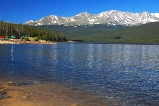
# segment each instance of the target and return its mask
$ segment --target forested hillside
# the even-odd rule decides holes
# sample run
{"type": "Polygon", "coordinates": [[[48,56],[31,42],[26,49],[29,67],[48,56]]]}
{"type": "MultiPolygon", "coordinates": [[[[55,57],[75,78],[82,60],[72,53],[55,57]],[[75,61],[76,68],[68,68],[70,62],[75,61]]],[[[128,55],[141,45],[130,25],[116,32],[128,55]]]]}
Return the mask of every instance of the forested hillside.
{"type": "Polygon", "coordinates": [[[85,37],[89,38],[90,37],[94,35],[99,35],[105,33],[107,33],[119,30],[129,28],[126,26],[119,25],[115,26],[111,25],[106,25],[98,24],[100,25],[96,24],[98,25],[90,25],[76,26],[72,26],[56,25],[49,25],[35,26],[33,27],[38,28],[45,29],[57,32],[63,33],[65,37],[66,37],[72,40],[85,40],[85,37]]]}
{"type": "Polygon", "coordinates": [[[36,26],[36,28],[41,28],[63,33],[66,36],[70,39],[75,40],[75,39],[78,40],[80,39],[84,41],[98,42],[115,43],[128,43],[148,44],[159,44],[159,22],[152,22],[154,23],[149,23],[137,26],[130,27],[124,26],[113,26],[103,25],[99,25],[87,26],[89,25],[81,26],[72,26],[54,25],[36,26]]]}
{"type": "Polygon", "coordinates": [[[67,38],[62,35],[62,34],[54,32],[49,30],[43,29],[34,28],[30,26],[18,24],[7,23],[2,21],[0,23],[0,35],[3,36],[5,37],[3,38],[11,38],[9,37],[14,36],[19,39],[20,38],[23,36],[28,37],[38,37],[36,38],[50,41],[57,41],[55,42],[62,41],[67,41],[67,38]]]}
{"type": "Polygon", "coordinates": [[[113,32],[109,33],[105,33],[91,36],[92,37],[85,37],[84,40],[87,41],[103,42],[114,43],[135,43],[144,44],[142,43],[149,44],[159,44],[159,22],[153,22],[155,23],[150,23],[138,26],[136,26],[126,29],[113,32]]]}

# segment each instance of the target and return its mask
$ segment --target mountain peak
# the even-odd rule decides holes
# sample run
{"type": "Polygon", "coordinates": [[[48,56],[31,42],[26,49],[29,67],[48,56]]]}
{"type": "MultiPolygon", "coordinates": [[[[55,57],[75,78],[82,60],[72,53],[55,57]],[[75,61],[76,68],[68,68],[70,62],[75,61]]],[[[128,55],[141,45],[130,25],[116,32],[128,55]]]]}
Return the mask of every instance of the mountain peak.
{"type": "Polygon", "coordinates": [[[32,20],[30,20],[24,23],[25,24],[34,23],[34,21],[32,20]]]}
{"type": "Polygon", "coordinates": [[[43,18],[36,21],[32,21],[32,20],[26,22],[23,24],[32,25],[79,25],[100,24],[104,24],[121,25],[128,25],[126,26],[137,25],[144,24],[146,23],[159,21],[159,13],[155,13],[151,14],[151,13],[145,11],[141,13],[124,12],[116,10],[109,10],[111,11],[107,11],[97,14],[91,14],[87,12],[83,12],[71,17],[61,17],[56,15],[52,15],[44,17],[43,18]]]}
{"type": "Polygon", "coordinates": [[[50,15],[47,17],[57,17],[57,15],[50,15]]]}
{"type": "Polygon", "coordinates": [[[108,12],[122,12],[118,10],[111,10],[109,11],[105,11],[108,12]]]}
{"type": "Polygon", "coordinates": [[[77,16],[89,16],[91,14],[87,12],[83,12],[76,15],[77,16]]]}

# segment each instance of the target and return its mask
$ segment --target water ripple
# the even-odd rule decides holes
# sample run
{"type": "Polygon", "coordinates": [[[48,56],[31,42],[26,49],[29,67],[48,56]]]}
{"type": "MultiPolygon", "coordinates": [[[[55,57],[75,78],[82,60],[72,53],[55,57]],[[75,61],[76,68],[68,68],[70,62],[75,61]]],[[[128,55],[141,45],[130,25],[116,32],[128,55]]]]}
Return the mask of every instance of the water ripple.
{"type": "Polygon", "coordinates": [[[159,53],[159,49],[158,45],[134,45],[98,44],[88,44],[70,43],[60,43],[62,44],[48,45],[14,45],[14,47],[11,45],[0,45],[0,61],[1,59],[0,68],[0,72],[7,76],[33,78],[39,81],[46,82],[44,81],[54,82],[58,82],[70,87],[73,89],[78,89],[88,91],[94,94],[98,98],[102,98],[106,101],[112,101],[114,105],[139,106],[145,106],[150,105],[155,106],[159,105],[159,53]],[[10,54],[12,49],[12,55],[10,54]],[[12,57],[14,57],[14,61],[13,61],[12,57]]]}

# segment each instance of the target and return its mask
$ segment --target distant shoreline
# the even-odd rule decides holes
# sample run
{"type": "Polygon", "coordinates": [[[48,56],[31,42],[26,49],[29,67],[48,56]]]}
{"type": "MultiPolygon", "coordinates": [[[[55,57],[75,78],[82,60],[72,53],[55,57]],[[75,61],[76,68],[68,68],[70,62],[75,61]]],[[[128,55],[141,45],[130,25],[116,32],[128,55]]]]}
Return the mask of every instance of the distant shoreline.
{"type": "MultiPolygon", "coordinates": [[[[58,42],[53,42],[44,40],[34,41],[26,41],[19,39],[7,39],[9,40],[0,39],[0,44],[55,44],[58,42]]],[[[159,45],[159,43],[125,43],[119,42],[121,43],[117,42],[103,42],[89,41],[81,41],[83,42],[75,41],[67,41],[67,43],[76,43],[74,42],[78,43],[76,42],[80,43],[84,43],[88,44],[86,43],[100,44],[120,44],[135,45],[159,45]]]]}
{"type": "Polygon", "coordinates": [[[23,39],[23,41],[20,39],[7,39],[9,40],[0,39],[0,44],[55,44],[55,42],[47,41],[43,40],[35,41],[24,41],[23,39]]]}

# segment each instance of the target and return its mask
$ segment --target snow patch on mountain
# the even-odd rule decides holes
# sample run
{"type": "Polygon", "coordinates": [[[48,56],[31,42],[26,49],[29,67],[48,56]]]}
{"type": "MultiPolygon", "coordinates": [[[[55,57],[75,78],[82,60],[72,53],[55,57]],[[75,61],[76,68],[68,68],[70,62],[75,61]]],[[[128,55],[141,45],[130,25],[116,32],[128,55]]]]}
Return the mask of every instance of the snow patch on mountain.
{"type": "Polygon", "coordinates": [[[32,20],[30,20],[26,22],[23,24],[27,24],[35,22],[32,20]]]}
{"type": "Polygon", "coordinates": [[[159,18],[159,13],[152,13],[152,15],[158,18],[159,18]]]}
{"type": "Polygon", "coordinates": [[[129,26],[136,25],[144,24],[146,23],[159,21],[159,13],[151,13],[144,11],[146,12],[138,13],[124,12],[116,10],[109,10],[111,11],[107,11],[97,14],[91,14],[87,12],[83,12],[74,16],[70,17],[62,17],[54,15],[47,16],[40,19],[36,21],[31,20],[24,23],[24,24],[31,25],[82,25],[97,24],[101,24],[118,25],[125,25],[129,26]]]}

